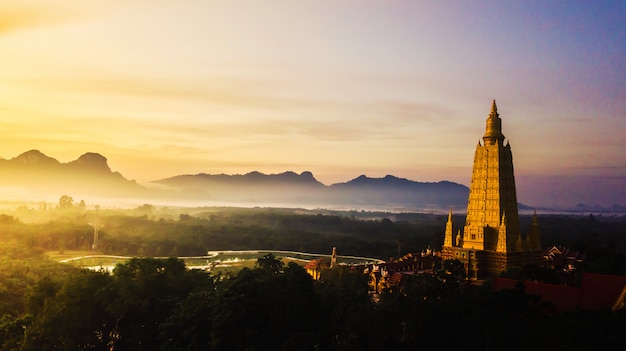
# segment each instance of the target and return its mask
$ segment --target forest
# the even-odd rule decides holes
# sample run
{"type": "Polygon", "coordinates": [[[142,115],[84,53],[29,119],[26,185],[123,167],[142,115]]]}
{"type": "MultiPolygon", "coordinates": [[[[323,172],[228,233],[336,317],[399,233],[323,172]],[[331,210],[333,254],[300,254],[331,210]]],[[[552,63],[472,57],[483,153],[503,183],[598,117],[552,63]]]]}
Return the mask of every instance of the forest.
{"type": "MultiPolygon", "coordinates": [[[[95,210],[87,208],[84,202],[68,206],[63,196],[57,205],[19,206],[12,210],[0,212],[0,226],[2,239],[19,240],[30,249],[47,251],[90,250],[93,244],[95,224],[98,232],[98,251],[103,254],[158,257],[205,255],[207,251],[224,250],[290,250],[317,253],[328,253],[336,246],[341,254],[379,258],[385,260],[430,248],[436,250],[441,249],[447,214],[403,213],[361,211],[341,211],[320,209],[203,207],[191,208],[159,207],[148,204],[129,209],[112,208],[95,210]]],[[[614,258],[626,250],[626,216],[540,214],[538,218],[543,247],[563,246],[575,251],[581,251],[595,259],[614,258]]],[[[530,230],[531,215],[519,215],[522,236],[530,230]]],[[[459,229],[465,221],[463,213],[453,216],[453,221],[459,229]]]]}
{"type": "MultiPolygon", "coordinates": [[[[463,274],[451,260],[436,268],[435,276],[412,276],[401,290],[387,289],[374,301],[368,292],[366,274],[342,266],[324,271],[321,279],[314,282],[301,266],[269,255],[260,257],[254,269],[244,269],[231,276],[188,270],[178,256],[201,255],[210,250],[243,249],[274,249],[327,253],[335,246],[343,254],[385,259],[440,246],[447,215],[430,214],[261,208],[163,208],[147,205],[131,209],[91,209],[85,206],[21,207],[0,214],[0,350],[390,350],[407,348],[433,350],[466,348],[491,350],[562,349],[573,350],[596,349],[625,343],[626,314],[606,310],[559,313],[524,292],[522,284],[516,289],[493,293],[488,285],[471,289],[463,288],[463,274]],[[117,266],[113,272],[85,270],[48,259],[50,252],[91,249],[96,224],[98,231],[98,251],[138,257],[117,266]]],[[[561,245],[587,253],[587,259],[580,270],[609,274],[625,275],[626,219],[622,217],[547,215],[538,217],[544,246],[561,245]]],[[[530,226],[530,216],[521,216],[522,228],[530,226]]],[[[461,224],[464,219],[460,214],[454,221],[461,224]]]]}

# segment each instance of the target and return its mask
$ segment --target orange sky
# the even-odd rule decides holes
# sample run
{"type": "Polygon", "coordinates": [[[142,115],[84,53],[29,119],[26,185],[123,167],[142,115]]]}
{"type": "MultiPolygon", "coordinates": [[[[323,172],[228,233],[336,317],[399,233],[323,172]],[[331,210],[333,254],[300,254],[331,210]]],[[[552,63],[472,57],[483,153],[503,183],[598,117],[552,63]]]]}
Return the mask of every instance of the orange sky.
{"type": "Polygon", "coordinates": [[[624,6],[605,4],[591,11],[582,3],[525,6],[523,2],[489,2],[471,5],[450,1],[207,1],[14,1],[0,11],[0,119],[4,133],[0,157],[11,158],[33,148],[66,163],[89,151],[106,155],[112,169],[131,179],[146,182],[183,173],[226,173],[310,171],[325,184],[353,179],[361,174],[378,177],[390,174],[419,181],[449,180],[469,184],[474,147],[482,134],[492,98],[497,99],[505,133],[513,147],[515,167],[521,187],[532,192],[534,178],[551,176],[610,177],[626,179],[623,151],[625,146],[625,82],[624,6]]]}

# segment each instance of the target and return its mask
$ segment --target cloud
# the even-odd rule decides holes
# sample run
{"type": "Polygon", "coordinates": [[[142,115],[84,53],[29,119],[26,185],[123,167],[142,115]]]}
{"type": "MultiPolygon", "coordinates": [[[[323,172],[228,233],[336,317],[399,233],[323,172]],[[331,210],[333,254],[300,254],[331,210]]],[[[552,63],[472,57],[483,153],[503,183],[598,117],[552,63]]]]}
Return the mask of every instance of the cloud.
{"type": "MultiPolygon", "coordinates": [[[[214,77],[203,79],[186,80],[161,77],[144,77],[102,72],[95,72],[84,74],[74,72],[74,77],[38,77],[11,79],[16,84],[35,87],[57,93],[63,91],[77,94],[101,97],[130,97],[134,99],[157,99],[161,101],[165,99],[193,101],[201,104],[228,107],[263,109],[271,112],[292,113],[290,120],[282,121],[275,117],[271,122],[283,123],[290,128],[298,128],[297,121],[304,119],[312,121],[307,128],[312,132],[322,129],[332,133],[327,127],[329,122],[340,128],[343,124],[351,129],[376,128],[383,130],[398,126],[418,124],[424,127],[431,127],[447,123],[454,114],[451,109],[434,104],[423,104],[410,101],[390,101],[374,99],[370,102],[354,101],[318,97],[304,92],[297,94],[298,86],[290,87],[297,92],[286,95],[280,91],[290,90],[284,83],[256,78],[214,77]],[[348,121],[344,116],[358,116],[348,121]]],[[[257,112],[257,116],[267,116],[266,112],[257,112]]],[[[173,104],[179,105],[180,101],[173,104]]]]}
{"type": "Polygon", "coordinates": [[[21,1],[4,1],[0,13],[0,35],[2,35],[21,30],[57,25],[73,21],[83,20],[88,18],[102,16],[106,15],[122,7],[140,1],[138,0],[118,0],[96,1],[48,0],[44,1],[36,0],[25,0],[21,1]]]}
{"type": "Polygon", "coordinates": [[[14,79],[15,83],[27,86],[34,86],[52,91],[64,91],[82,94],[90,94],[100,96],[123,96],[136,98],[181,99],[201,101],[207,103],[231,106],[248,106],[266,108],[284,108],[301,104],[312,104],[302,99],[280,98],[271,95],[251,91],[263,89],[261,83],[267,88],[272,85],[272,82],[262,82],[251,79],[246,80],[234,78],[213,78],[205,80],[188,80],[174,79],[163,77],[145,77],[117,75],[110,72],[93,72],[82,75],[74,73],[73,77],[36,77],[14,79]]]}
{"type": "Polygon", "coordinates": [[[305,154],[307,158],[316,158],[320,155],[338,156],[337,146],[342,145],[343,158],[351,152],[361,155],[373,152],[381,153],[399,146],[403,150],[412,145],[425,145],[429,148],[446,148],[445,141],[440,137],[458,128],[455,122],[455,110],[437,103],[423,103],[418,100],[373,96],[367,99],[357,99],[350,95],[317,94],[308,90],[310,86],[301,86],[299,81],[291,82],[270,77],[225,75],[187,78],[119,72],[110,72],[94,69],[79,68],[65,74],[63,70],[52,70],[44,76],[9,78],[10,84],[37,90],[36,96],[29,90],[29,99],[41,101],[27,115],[32,134],[55,143],[61,143],[66,140],[97,146],[99,151],[114,147],[129,150],[159,151],[163,156],[204,158],[207,154],[246,158],[246,162],[265,162],[267,157],[258,153],[279,155],[286,160],[294,159],[296,153],[305,154]]]}
{"type": "Polygon", "coordinates": [[[15,4],[2,4],[3,8],[0,12],[0,35],[20,30],[38,27],[53,25],[77,18],[77,13],[70,11],[52,8],[19,5],[15,4]]]}

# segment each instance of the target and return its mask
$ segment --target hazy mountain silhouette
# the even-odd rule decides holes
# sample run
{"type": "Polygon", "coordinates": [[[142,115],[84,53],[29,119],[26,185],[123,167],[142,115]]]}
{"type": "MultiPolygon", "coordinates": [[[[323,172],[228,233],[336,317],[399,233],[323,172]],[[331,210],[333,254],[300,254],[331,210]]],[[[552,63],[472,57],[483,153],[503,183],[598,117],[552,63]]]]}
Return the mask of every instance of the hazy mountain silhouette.
{"type": "Polygon", "coordinates": [[[315,179],[311,172],[303,172],[299,174],[289,171],[278,174],[265,174],[255,171],[242,175],[230,175],[222,174],[214,175],[203,173],[195,175],[181,175],[156,181],[158,183],[185,188],[194,187],[205,187],[208,185],[216,184],[230,186],[252,186],[250,187],[285,185],[307,187],[323,187],[324,185],[315,179]]]}
{"type": "Polygon", "coordinates": [[[125,179],[120,173],[111,171],[105,157],[96,153],[87,153],[68,163],[62,163],[53,158],[49,157],[37,150],[31,150],[11,159],[0,159],[0,186],[27,190],[30,196],[40,194],[42,199],[52,194],[60,196],[64,194],[79,196],[110,197],[125,197],[146,195],[148,190],[133,181],[125,179]]]}
{"type": "Polygon", "coordinates": [[[467,204],[469,189],[463,185],[445,181],[434,183],[417,182],[389,175],[383,178],[369,178],[363,175],[346,183],[340,183],[327,186],[315,179],[311,172],[296,173],[288,172],[277,174],[263,174],[256,171],[242,175],[209,174],[183,175],[159,180],[155,182],[178,190],[181,196],[210,199],[214,201],[279,203],[298,205],[335,206],[366,208],[404,208],[435,209],[464,208],[467,204]]]}
{"type": "Polygon", "coordinates": [[[77,199],[90,197],[140,199],[149,202],[153,199],[181,201],[233,203],[266,206],[274,205],[297,206],[368,208],[382,209],[387,207],[420,209],[433,208],[441,209],[454,208],[465,208],[469,189],[462,185],[450,182],[422,183],[396,177],[372,178],[361,176],[348,182],[327,186],[318,181],[311,172],[296,173],[289,171],[277,174],[264,174],[256,171],[241,175],[212,174],[180,175],[152,182],[160,187],[145,187],[125,178],[119,173],[111,170],[105,157],[97,153],[85,153],[74,161],[63,163],[36,150],[31,150],[11,159],[0,159],[0,187],[29,190],[30,197],[49,198],[67,194],[77,199]]]}
{"type": "Polygon", "coordinates": [[[168,186],[172,190],[178,191],[178,196],[194,200],[202,199],[206,200],[245,203],[272,203],[293,204],[314,203],[327,187],[315,179],[311,172],[303,172],[299,174],[289,171],[278,174],[265,174],[255,171],[241,175],[231,175],[221,174],[213,175],[203,173],[195,175],[181,175],[156,181],[154,183],[168,186]]]}
{"type": "MultiPolygon", "coordinates": [[[[245,174],[211,174],[179,175],[142,185],[111,170],[105,157],[97,153],[85,153],[74,161],[63,163],[36,150],[31,150],[11,159],[0,159],[0,186],[6,195],[8,190],[17,189],[26,190],[30,200],[57,198],[63,195],[70,195],[76,199],[93,198],[127,199],[149,204],[153,201],[179,203],[191,202],[209,205],[213,203],[238,205],[295,207],[299,206],[353,209],[435,210],[446,211],[451,208],[462,213],[466,209],[469,189],[464,185],[447,181],[433,182],[419,182],[388,175],[382,178],[372,178],[362,175],[347,182],[326,185],[318,181],[311,172],[296,173],[289,171],[277,174],[264,174],[256,171],[245,174]]],[[[520,203],[520,210],[530,209],[520,203]]]]}
{"type": "Polygon", "coordinates": [[[14,158],[8,161],[4,159],[6,165],[14,165],[17,167],[21,166],[30,167],[57,167],[61,165],[61,163],[55,159],[47,156],[38,150],[32,150],[25,152],[14,158]]]}
{"type": "Polygon", "coordinates": [[[382,178],[372,178],[362,175],[348,182],[335,184],[329,187],[331,193],[351,200],[355,203],[365,204],[370,203],[379,203],[394,206],[413,206],[424,209],[431,208],[435,209],[458,208],[466,208],[469,194],[469,188],[463,185],[447,181],[435,182],[418,182],[389,175],[382,178]]]}

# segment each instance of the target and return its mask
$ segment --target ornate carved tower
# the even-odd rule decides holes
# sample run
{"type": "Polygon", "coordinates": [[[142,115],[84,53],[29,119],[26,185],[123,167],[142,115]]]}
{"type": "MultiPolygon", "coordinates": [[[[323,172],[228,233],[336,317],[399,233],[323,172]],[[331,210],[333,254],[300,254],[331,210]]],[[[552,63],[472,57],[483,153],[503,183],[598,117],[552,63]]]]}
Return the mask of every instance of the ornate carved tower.
{"type": "Polygon", "coordinates": [[[451,241],[452,223],[450,213],[446,227],[443,254],[443,259],[458,259],[465,264],[469,278],[478,278],[496,275],[509,267],[532,263],[539,263],[541,251],[537,228],[533,229],[531,244],[528,237],[523,240],[520,231],[511,147],[502,133],[501,122],[494,99],[486,124],[486,131],[480,143],[476,146],[466,219],[460,239],[455,242],[451,241]]]}
{"type": "Polygon", "coordinates": [[[486,131],[483,137],[483,145],[478,144],[475,151],[473,169],[464,234],[463,247],[481,250],[495,250],[503,252],[513,249],[519,233],[519,223],[511,148],[509,144],[504,145],[505,138],[501,130],[501,120],[494,100],[491,107],[491,111],[486,122],[486,131]],[[505,227],[505,231],[500,230],[501,224],[505,227]]]}

